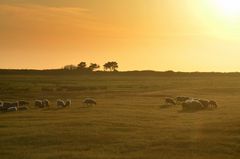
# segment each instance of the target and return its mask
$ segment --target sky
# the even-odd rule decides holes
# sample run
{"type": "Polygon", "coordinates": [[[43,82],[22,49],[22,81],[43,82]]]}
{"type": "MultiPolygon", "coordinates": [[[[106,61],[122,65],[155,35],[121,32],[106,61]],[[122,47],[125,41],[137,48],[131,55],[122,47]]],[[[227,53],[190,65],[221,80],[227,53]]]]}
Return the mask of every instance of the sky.
{"type": "Polygon", "coordinates": [[[136,0],[0,0],[0,68],[39,69],[60,68],[68,64],[77,64],[81,61],[85,61],[88,63],[97,63],[101,65],[108,61],[118,61],[120,70],[153,70],[164,71],[168,70],[181,71],[201,71],[208,72],[212,71],[229,72],[240,71],[240,0],[234,0],[136,0]]]}

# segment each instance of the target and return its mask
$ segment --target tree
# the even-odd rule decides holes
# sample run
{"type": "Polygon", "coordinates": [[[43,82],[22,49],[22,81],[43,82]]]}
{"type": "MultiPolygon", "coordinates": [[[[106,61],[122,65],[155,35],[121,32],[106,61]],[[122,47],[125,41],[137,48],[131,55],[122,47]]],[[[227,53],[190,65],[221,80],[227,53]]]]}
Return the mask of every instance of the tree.
{"type": "Polygon", "coordinates": [[[117,71],[118,67],[118,63],[114,61],[112,62],[111,63],[111,70],[113,71],[117,71]]]}
{"type": "Polygon", "coordinates": [[[114,61],[110,62],[108,62],[103,65],[105,71],[109,70],[110,71],[117,71],[118,65],[118,63],[114,61]]]}
{"type": "Polygon", "coordinates": [[[103,65],[105,71],[110,70],[110,63],[108,62],[103,65]]]}
{"type": "Polygon", "coordinates": [[[93,71],[100,68],[100,66],[99,65],[95,63],[91,63],[89,67],[88,67],[90,71],[93,71]]]}
{"type": "Polygon", "coordinates": [[[66,65],[66,67],[65,65],[63,69],[66,70],[76,70],[77,68],[77,66],[73,65],[66,65]]]}
{"type": "Polygon", "coordinates": [[[77,65],[78,69],[82,70],[86,70],[87,65],[86,62],[81,62],[77,65]]]}

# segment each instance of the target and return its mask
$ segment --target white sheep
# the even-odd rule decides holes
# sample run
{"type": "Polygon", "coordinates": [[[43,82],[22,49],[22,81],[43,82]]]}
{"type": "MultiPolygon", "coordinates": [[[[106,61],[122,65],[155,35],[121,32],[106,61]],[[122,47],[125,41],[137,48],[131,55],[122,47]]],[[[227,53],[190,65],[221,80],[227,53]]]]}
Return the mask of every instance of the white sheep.
{"type": "Polygon", "coordinates": [[[165,103],[168,104],[172,105],[176,105],[176,103],[174,99],[172,98],[167,97],[166,99],[165,97],[165,103]]]}
{"type": "Polygon", "coordinates": [[[96,100],[92,98],[86,98],[83,100],[83,104],[90,105],[90,106],[95,105],[97,104],[96,100]]]}
{"type": "Polygon", "coordinates": [[[69,98],[67,101],[66,99],[65,107],[70,107],[72,103],[72,102],[69,98]]]}
{"type": "Polygon", "coordinates": [[[57,107],[65,107],[66,105],[66,104],[63,100],[59,99],[58,99],[56,103],[57,105],[57,107]]]}
{"type": "Polygon", "coordinates": [[[192,100],[188,100],[182,103],[182,106],[183,110],[192,110],[190,111],[203,110],[204,108],[204,106],[199,100],[191,99],[192,100]]]}
{"type": "Polygon", "coordinates": [[[179,103],[181,103],[186,101],[192,98],[189,97],[179,96],[180,97],[176,97],[176,101],[179,103]]]}
{"type": "Polygon", "coordinates": [[[42,99],[43,105],[43,107],[49,107],[50,105],[50,101],[48,99],[44,99],[43,101],[42,99]]]}
{"type": "Polygon", "coordinates": [[[211,108],[215,108],[215,110],[218,106],[216,101],[211,100],[210,99],[209,104],[211,108]]]}
{"type": "Polygon", "coordinates": [[[7,108],[14,107],[18,107],[19,106],[18,102],[3,102],[2,109],[2,110],[6,111],[9,109],[7,108]]]}
{"type": "Polygon", "coordinates": [[[41,100],[35,100],[35,107],[42,108],[44,107],[43,101],[41,100]]]}

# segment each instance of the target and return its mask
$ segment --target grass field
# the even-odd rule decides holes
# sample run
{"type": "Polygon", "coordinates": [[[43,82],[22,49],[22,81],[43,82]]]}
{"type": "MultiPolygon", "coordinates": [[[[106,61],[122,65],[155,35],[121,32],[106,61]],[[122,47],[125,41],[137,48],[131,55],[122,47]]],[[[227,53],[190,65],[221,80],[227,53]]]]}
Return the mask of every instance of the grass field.
{"type": "Polygon", "coordinates": [[[13,101],[19,99],[25,99],[32,102],[36,99],[43,98],[47,98],[53,103],[49,109],[37,109],[33,107],[29,110],[25,112],[0,113],[0,159],[122,159],[236,159],[240,158],[240,75],[223,75],[219,76],[215,75],[203,76],[199,75],[179,76],[142,76],[120,75],[115,74],[113,75],[90,75],[86,76],[68,75],[63,76],[59,75],[52,76],[48,75],[0,75],[0,100],[13,101]],[[219,109],[212,111],[201,111],[193,113],[185,113],[181,112],[181,106],[171,107],[164,107],[164,103],[163,99],[167,96],[187,96],[212,99],[217,101],[219,105],[219,109]],[[73,104],[70,108],[62,109],[56,109],[55,102],[57,98],[72,99],[73,104]],[[82,105],[82,100],[86,97],[94,97],[97,101],[97,106],[87,108],[82,105]]]}

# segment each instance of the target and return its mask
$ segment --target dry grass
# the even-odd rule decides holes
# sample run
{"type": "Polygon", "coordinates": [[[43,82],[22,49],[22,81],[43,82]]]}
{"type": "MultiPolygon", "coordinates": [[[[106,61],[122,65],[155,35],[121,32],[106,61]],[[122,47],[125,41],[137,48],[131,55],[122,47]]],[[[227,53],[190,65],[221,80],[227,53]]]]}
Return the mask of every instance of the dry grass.
{"type": "Polygon", "coordinates": [[[0,99],[5,100],[27,99],[31,101],[37,98],[49,98],[53,103],[58,98],[71,98],[73,102],[72,108],[62,109],[56,109],[54,104],[48,109],[32,109],[26,112],[6,113],[0,113],[0,159],[60,159],[77,159],[81,158],[88,159],[104,159],[108,158],[115,159],[151,159],[155,158],[168,159],[239,159],[240,153],[240,77],[227,76],[219,77],[215,76],[203,77],[199,76],[177,77],[162,77],[154,76],[150,77],[120,76],[49,76],[33,76],[8,75],[0,77],[1,90],[0,99]],[[204,111],[192,113],[181,113],[181,106],[171,107],[164,106],[163,99],[166,96],[176,96],[178,95],[189,96],[203,98],[208,98],[216,100],[220,105],[219,109],[212,111],[204,111]],[[97,107],[85,107],[80,103],[84,97],[95,97],[98,103],[97,107]],[[50,88],[56,90],[59,88],[72,88],[67,91],[42,91],[42,88],[50,88]],[[97,88],[95,89],[84,89],[86,88],[97,88]]]}

